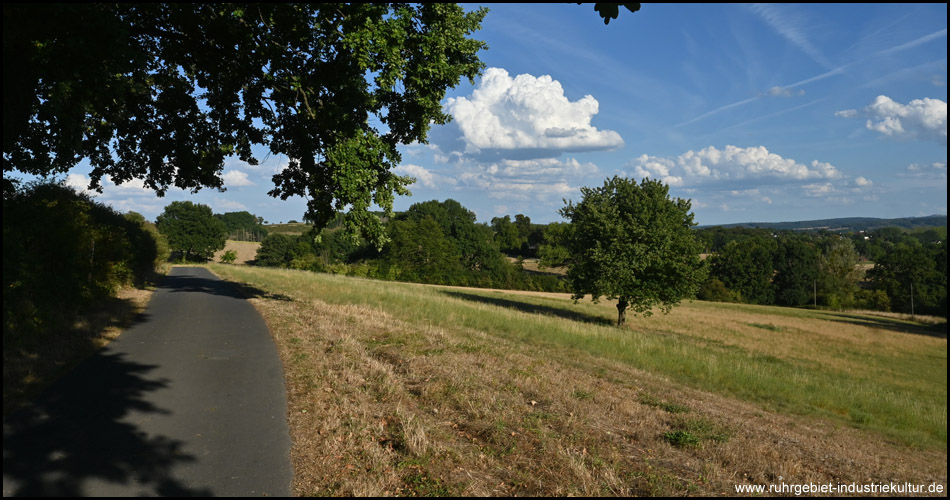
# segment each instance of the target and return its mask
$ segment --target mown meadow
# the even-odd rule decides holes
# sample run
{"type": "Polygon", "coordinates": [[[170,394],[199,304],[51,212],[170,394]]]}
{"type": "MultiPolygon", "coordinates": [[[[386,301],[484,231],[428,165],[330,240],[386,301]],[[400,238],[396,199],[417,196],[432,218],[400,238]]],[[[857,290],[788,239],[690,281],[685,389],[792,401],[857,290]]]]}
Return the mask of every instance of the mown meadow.
{"type": "Polygon", "coordinates": [[[212,271],[241,284],[268,322],[285,362],[298,494],[455,494],[459,495],[534,494],[726,494],[739,482],[878,481],[946,481],[946,322],[863,314],[688,301],[668,314],[629,318],[624,329],[615,327],[613,303],[572,302],[566,294],[523,293],[394,283],[297,271],[212,264],[212,271]]]}

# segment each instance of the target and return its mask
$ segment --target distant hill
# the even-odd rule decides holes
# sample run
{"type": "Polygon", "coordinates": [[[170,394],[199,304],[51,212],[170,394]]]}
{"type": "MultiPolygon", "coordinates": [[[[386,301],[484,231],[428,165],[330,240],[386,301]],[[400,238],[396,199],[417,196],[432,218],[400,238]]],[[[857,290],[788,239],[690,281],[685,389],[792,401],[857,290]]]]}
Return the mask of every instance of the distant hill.
{"type": "Polygon", "coordinates": [[[911,217],[888,219],[855,217],[804,221],[771,223],[767,222],[757,222],[701,226],[699,228],[720,227],[730,228],[734,227],[759,228],[779,230],[812,231],[826,230],[831,231],[866,231],[888,227],[898,227],[906,229],[912,229],[924,227],[947,226],[947,215],[932,215],[924,217],[911,217]]]}

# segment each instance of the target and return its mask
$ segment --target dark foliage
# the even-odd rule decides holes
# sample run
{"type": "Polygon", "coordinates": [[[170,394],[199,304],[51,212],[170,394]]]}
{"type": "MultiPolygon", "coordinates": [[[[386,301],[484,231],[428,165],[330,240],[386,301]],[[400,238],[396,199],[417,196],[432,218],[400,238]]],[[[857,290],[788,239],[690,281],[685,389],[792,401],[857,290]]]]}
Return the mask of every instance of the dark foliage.
{"type": "Polygon", "coordinates": [[[133,213],[122,215],[61,184],[47,182],[29,184],[14,192],[5,193],[3,204],[3,273],[4,343],[11,336],[59,328],[78,310],[97,301],[113,295],[118,287],[131,284],[142,285],[154,273],[156,264],[168,258],[168,248],[163,237],[141,215],[133,213]]]}

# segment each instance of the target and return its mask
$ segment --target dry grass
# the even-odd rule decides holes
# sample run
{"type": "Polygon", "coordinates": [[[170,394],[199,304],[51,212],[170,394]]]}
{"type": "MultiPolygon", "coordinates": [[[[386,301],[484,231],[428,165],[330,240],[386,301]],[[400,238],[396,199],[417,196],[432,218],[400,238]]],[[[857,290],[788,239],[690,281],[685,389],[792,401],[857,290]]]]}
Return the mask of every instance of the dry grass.
{"type": "Polygon", "coordinates": [[[231,250],[235,251],[237,256],[233,264],[238,265],[245,265],[249,262],[255,260],[257,251],[262,243],[256,242],[239,241],[231,240],[227,240],[225,248],[214,253],[213,262],[219,262],[226,251],[231,250]]]}
{"type": "MultiPolygon", "coordinates": [[[[543,329],[570,322],[577,336],[604,335],[595,324],[525,312],[442,293],[436,288],[301,273],[214,265],[215,272],[277,295],[278,299],[252,298],[272,331],[286,369],[296,495],[453,495],[476,496],[499,495],[736,495],[734,484],[876,482],[947,483],[945,449],[914,449],[871,432],[812,415],[796,415],[726,395],[693,388],[627,362],[525,334],[521,322],[536,322],[543,329]],[[497,315],[503,327],[484,327],[479,318],[497,315]]],[[[943,366],[946,371],[946,340],[888,332],[846,322],[818,333],[794,315],[755,313],[755,309],[701,304],[689,307],[689,318],[667,315],[634,321],[649,322],[649,331],[676,336],[683,322],[707,342],[726,342],[721,333],[701,333],[735,324],[734,343],[758,356],[806,356],[805,363],[824,363],[839,357],[832,353],[822,357],[807,347],[823,334],[843,344],[880,344],[883,353],[903,353],[916,341],[943,343],[943,366]],[[809,331],[803,339],[775,338],[775,332],[809,331]]],[[[844,356],[832,370],[860,370],[860,363],[844,356]]]]}
{"type": "Polygon", "coordinates": [[[153,291],[128,287],[119,290],[115,298],[105,300],[96,307],[73,319],[71,328],[8,342],[4,338],[3,363],[3,416],[7,415],[14,411],[84,359],[103,347],[122,333],[146,307],[153,291]]]}

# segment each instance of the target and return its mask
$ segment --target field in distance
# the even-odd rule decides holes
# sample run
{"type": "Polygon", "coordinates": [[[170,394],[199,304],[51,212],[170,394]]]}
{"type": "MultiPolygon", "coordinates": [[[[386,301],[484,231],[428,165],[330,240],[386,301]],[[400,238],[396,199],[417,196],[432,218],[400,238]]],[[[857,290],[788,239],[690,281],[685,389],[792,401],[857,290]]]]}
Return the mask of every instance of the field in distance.
{"type": "Polygon", "coordinates": [[[255,260],[257,251],[262,243],[258,242],[227,240],[224,249],[215,252],[212,261],[219,262],[226,251],[233,250],[236,254],[236,258],[233,264],[245,265],[249,262],[255,260]]]}
{"type": "Polygon", "coordinates": [[[893,317],[687,301],[668,315],[629,319],[623,330],[612,325],[617,313],[612,303],[573,302],[566,296],[414,285],[295,271],[213,264],[208,266],[221,277],[242,283],[272,330],[285,366],[297,495],[558,495],[736,495],[736,484],[908,483],[946,486],[947,341],[945,319],[929,323],[893,317]]]}

